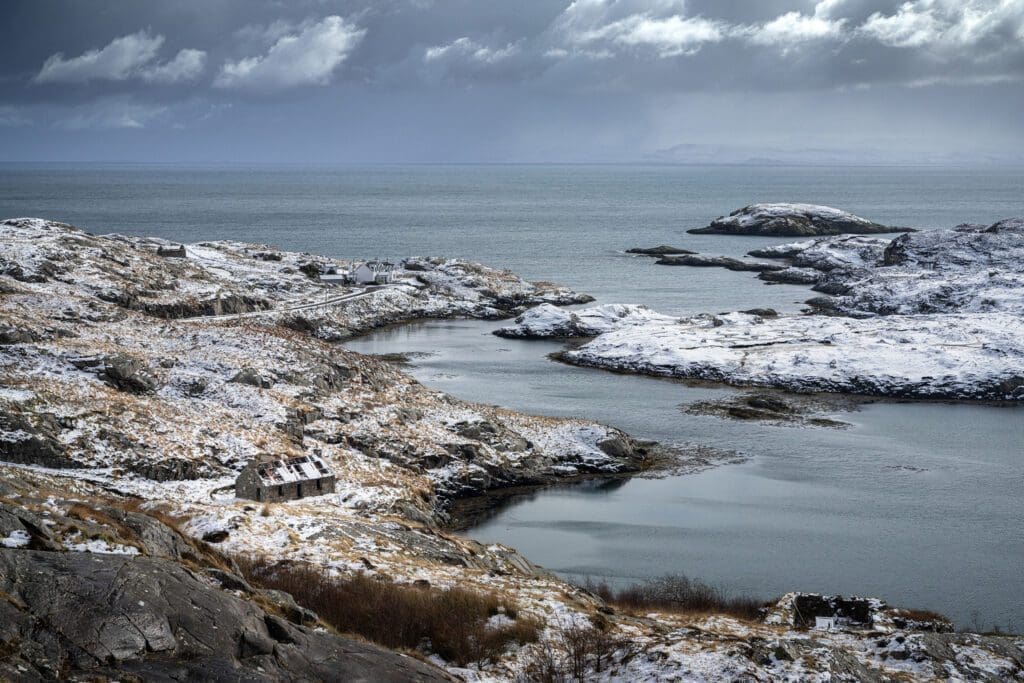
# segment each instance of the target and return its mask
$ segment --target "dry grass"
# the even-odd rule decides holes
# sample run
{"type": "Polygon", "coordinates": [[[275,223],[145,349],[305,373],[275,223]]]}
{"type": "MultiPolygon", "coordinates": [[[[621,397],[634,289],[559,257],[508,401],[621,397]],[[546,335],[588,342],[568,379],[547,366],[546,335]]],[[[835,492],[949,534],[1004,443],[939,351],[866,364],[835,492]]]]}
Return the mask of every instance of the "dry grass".
{"type": "MultiPolygon", "coordinates": [[[[92,538],[99,538],[111,543],[120,543],[134,546],[143,551],[143,546],[134,531],[121,521],[101,510],[82,503],[75,503],[68,509],[67,517],[87,522],[110,529],[113,534],[87,534],[92,538]]],[[[80,527],[80,531],[85,532],[80,527]]]]}
{"type": "Polygon", "coordinates": [[[321,618],[339,631],[356,634],[386,647],[427,651],[457,665],[496,659],[512,643],[528,643],[537,640],[541,626],[537,620],[520,614],[514,602],[503,596],[458,588],[440,589],[398,584],[359,574],[348,577],[337,577],[322,569],[308,565],[276,563],[266,558],[242,557],[236,559],[246,578],[256,586],[286,591],[301,605],[318,613],[321,618]],[[499,613],[508,618],[493,627],[487,622],[499,613]]]}
{"type": "Polygon", "coordinates": [[[596,583],[589,580],[582,586],[601,598],[607,603],[629,612],[656,611],[681,614],[723,614],[749,620],[758,619],[767,601],[744,596],[730,596],[725,591],[682,575],[668,575],[625,588],[616,590],[604,582],[596,583]]]}
{"type": "Polygon", "coordinates": [[[900,616],[907,619],[917,621],[949,621],[948,617],[932,610],[908,608],[902,608],[898,610],[900,616]]]}

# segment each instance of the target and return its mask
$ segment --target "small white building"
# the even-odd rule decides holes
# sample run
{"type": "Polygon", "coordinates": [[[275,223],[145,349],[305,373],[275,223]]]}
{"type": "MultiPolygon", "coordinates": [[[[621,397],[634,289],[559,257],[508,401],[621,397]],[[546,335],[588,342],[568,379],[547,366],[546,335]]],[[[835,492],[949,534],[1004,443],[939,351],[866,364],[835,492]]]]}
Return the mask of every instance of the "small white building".
{"type": "Polygon", "coordinates": [[[839,618],[835,616],[826,617],[818,616],[815,619],[815,623],[814,630],[827,630],[829,631],[834,630],[838,627],[839,618]]]}
{"type": "Polygon", "coordinates": [[[398,274],[398,268],[392,263],[385,261],[369,261],[356,264],[349,273],[350,280],[357,284],[386,284],[392,282],[398,274]]]}

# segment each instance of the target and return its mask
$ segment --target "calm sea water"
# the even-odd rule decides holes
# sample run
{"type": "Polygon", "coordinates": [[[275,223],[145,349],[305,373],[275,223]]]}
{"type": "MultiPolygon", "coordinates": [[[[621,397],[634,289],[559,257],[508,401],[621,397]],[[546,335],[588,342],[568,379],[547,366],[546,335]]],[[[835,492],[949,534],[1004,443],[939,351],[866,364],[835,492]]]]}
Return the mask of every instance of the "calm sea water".
{"type": "MultiPolygon", "coordinates": [[[[476,538],[513,544],[541,564],[570,576],[604,577],[621,584],[669,572],[684,572],[737,592],[766,595],[797,589],[880,595],[895,603],[937,608],[965,623],[1024,627],[1024,409],[956,405],[880,403],[838,417],[854,424],[845,431],[752,425],[684,414],[679,405],[733,391],[563,366],[546,359],[557,344],[501,340],[489,334],[495,323],[442,321],[383,331],[349,345],[368,352],[418,351],[428,353],[411,370],[421,381],[464,398],[540,413],[588,417],[664,442],[704,444],[745,453],[749,461],[690,476],[546,490],[520,501],[470,532],[476,538]]],[[[753,247],[785,240],[686,235],[684,231],[752,201],[804,201],[839,206],[880,222],[928,228],[1024,215],[1024,169],[994,170],[877,168],[482,166],[303,169],[296,168],[68,167],[0,167],[0,216],[35,215],[67,221],[92,231],[159,235],[173,240],[238,239],[333,255],[399,258],[417,253],[462,256],[509,268],[531,278],[556,280],[609,302],[639,302],[669,314],[766,306],[794,312],[811,293],[803,287],[766,286],[751,275],[712,269],[663,268],[621,253],[628,246],[670,243],[707,253],[741,254],[753,247]]]]}

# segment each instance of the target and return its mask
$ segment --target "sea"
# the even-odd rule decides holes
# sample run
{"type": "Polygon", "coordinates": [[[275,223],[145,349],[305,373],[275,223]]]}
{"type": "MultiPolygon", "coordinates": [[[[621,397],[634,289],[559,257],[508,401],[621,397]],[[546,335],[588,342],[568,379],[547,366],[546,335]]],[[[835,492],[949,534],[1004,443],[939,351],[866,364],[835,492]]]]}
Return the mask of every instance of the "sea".
{"type": "MultiPolygon", "coordinates": [[[[686,574],[728,592],[766,598],[794,590],[877,596],[897,605],[938,610],[965,628],[1024,630],[1024,407],[881,401],[832,415],[850,425],[844,429],[774,426],[689,414],[684,407],[698,401],[729,396],[735,389],[570,367],[547,357],[562,347],[554,342],[505,340],[492,335],[496,322],[445,320],[388,328],[347,343],[348,348],[369,353],[413,352],[411,372],[423,383],[462,398],[539,414],[588,418],[619,427],[638,437],[734,453],[737,462],[686,475],[591,482],[545,489],[512,499],[465,533],[478,540],[513,545],[534,561],[573,580],[594,579],[624,585],[667,574],[686,574]]],[[[763,306],[795,314],[814,293],[802,286],[766,285],[751,274],[704,268],[667,268],[625,253],[627,247],[669,244],[708,254],[737,255],[784,239],[685,234],[687,230],[755,201],[792,201],[832,205],[885,224],[930,229],[1024,215],[1024,168],[505,165],[337,167],[333,166],[0,165],[0,217],[36,216],[65,221],[94,233],[153,235],[184,243],[225,238],[347,258],[401,258],[418,254],[461,257],[512,270],[530,279],[554,281],[594,295],[600,303],[638,303],[667,314],[715,313],[763,306]]]]}

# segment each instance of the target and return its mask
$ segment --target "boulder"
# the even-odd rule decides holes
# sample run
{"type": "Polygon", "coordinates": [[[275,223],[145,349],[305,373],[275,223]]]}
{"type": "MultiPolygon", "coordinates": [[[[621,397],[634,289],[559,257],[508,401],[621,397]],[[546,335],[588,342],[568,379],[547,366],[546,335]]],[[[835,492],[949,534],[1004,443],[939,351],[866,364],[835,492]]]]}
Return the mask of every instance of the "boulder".
{"type": "Polygon", "coordinates": [[[213,298],[200,300],[192,298],[183,298],[165,302],[144,301],[135,296],[117,295],[112,299],[109,293],[105,296],[100,296],[131,309],[140,310],[152,316],[167,319],[174,319],[237,314],[269,309],[273,305],[264,298],[245,295],[224,295],[213,298]]]}
{"type": "Polygon", "coordinates": [[[805,285],[815,285],[821,277],[821,273],[813,269],[807,268],[787,267],[780,270],[766,271],[759,273],[758,278],[770,283],[775,283],[805,285]]]}
{"type": "Polygon", "coordinates": [[[132,393],[150,393],[156,388],[156,381],[149,369],[143,362],[125,354],[115,354],[104,359],[102,369],[99,374],[101,380],[120,390],[132,393]]]}
{"type": "Polygon", "coordinates": [[[270,388],[275,384],[273,379],[263,374],[258,370],[250,366],[245,366],[228,381],[235,383],[245,384],[261,388],[270,388]]]}

